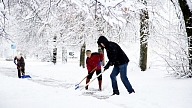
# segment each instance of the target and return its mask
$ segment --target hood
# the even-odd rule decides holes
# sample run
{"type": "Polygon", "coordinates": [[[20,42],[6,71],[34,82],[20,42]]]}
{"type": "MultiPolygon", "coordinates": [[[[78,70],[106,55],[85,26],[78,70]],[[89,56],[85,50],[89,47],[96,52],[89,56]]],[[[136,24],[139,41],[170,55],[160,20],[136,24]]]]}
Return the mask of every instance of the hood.
{"type": "Polygon", "coordinates": [[[107,46],[109,41],[108,41],[106,37],[102,36],[100,36],[97,42],[99,46],[100,45],[102,48],[101,44],[102,42],[105,46],[106,47],[107,46]]]}

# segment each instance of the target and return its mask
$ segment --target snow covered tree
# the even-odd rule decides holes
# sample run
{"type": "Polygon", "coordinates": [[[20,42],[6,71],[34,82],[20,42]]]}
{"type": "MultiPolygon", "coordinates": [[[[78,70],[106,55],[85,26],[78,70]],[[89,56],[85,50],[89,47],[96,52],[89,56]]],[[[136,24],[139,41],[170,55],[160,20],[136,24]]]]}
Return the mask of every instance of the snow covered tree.
{"type": "MultiPolygon", "coordinates": [[[[2,23],[2,27],[1,30],[2,28],[1,32],[1,36],[5,38],[7,38],[6,27],[6,16],[7,12],[6,9],[6,5],[4,1],[5,0],[2,0],[2,3],[0,4],[3,4],[3,9],[1,9],[1,14],[3,18],[1,19],[3,19],[1,23],[2,23]]],[[[1,5],[1,7],[2,7],[2,6],[1,5]]]]}
{"type": "Polygon", "coordinates": [[[62,47],[62,62],[63,64],[67,63],[67,49],[64,47],[62,47]]]}
{"type": "MultiPolygon", "coordinates": [[[[98,48],[98,52],[103,54],[104,56],[104,49],[103,51],[99,45],[98,48]]],[[[102,62],[103,67],[105,64],[104,60],[105,62],[105,57],[102,62]]]]}
{"type": "Polygon", "coordinates": [[[85,67],[85,56],[86,44],[84,43],[81,48],[80,55],[80,67],[81,65],[84,69],[85,67]]]}
{"type": "MultiPolygon", "coordinates": [[[[141,70],[141,71],[145,71],[147,67],[147,58],[148,42],[147,40],[149,36],[149,25],[148,20],[149,22],[149,17],[147,8],[143,8],[145,9],[141,9],[140,18],[140,62],[139,60],[140,64],[139,62],[141,70]]],[[[147,6],[147,2],[148,1],[144,0],[139,1],[141,2],[146,6],[147,6]]]]}
{"type": "MultiPolygon", "coordinates": [[[[53,59],[53,49],[55,44],[57,47],[57,58],[60,59],[58,56],[63,55],[64,60],[67,58],[64,49],[68,49],[68,48],[80,50],[82,45],[85,43],[87,48],[93,45],[93,49],[97,50],[97,40],[100,35],[106,36],[111,41],[113,41],[123,46],[131,60],[144,71],[147,69],[147,64],[150,68],[151,61],[155,62],[155,59],[151,59],[151,52],[156,53],[162,57],[172,69],[178,73],[186,69],[181,68],[188,66],[187,58],[188,54],[185,54],[185,38],[183,35],[182,26],[178,25],[185,23],[179,22],[181,18],[175,18],[174,10],[166,7],[174,7],[166,1],[152,0],[82,0],[48,0],[50,1],[42,0],[3,0],[5,4],[1,3],[2,12],[5,10],[11,17],[6,17],[6,24],[8,24],[6,31],[8,33],[7,37],[15,41],[18,49],[23,51],[29,56],[37,55],[39,59],[47,58],[46,55],[49,55],[50,59],[53,59]],[[134,47],[135,55],[129,55],[130,49],[134,47]],[[57,36],[57,40],[54,44],[53,40],[54,36],[57,36]],[[159,53],[158,50],[162,50],[159,53]]],[[[0,17],[2,22],[3,22],[3,14],[1,13],[0,17]]],[[[1,24],[0,30],[3,27],[3,23],[1,24]]],[[[178,9],[178,3],[176,4],[178,9]]]]}
{"type": "MultiPolygon", "coordinates": [[[[189,4],[192,5],[192,3],[189,3],[188,5],[187,0],[178,0],[179,2],[180,7],[183,14],[183,17],[185,18],[183,18],[185,22],[186,33],[188,38],[188,44],[189,58],[189,66],[190,74],[188,73],[189,76],[187,77],[192,77],[192,9],[190,11],[189,4]]],[[[190,2],[189,0],[188,2],[190,2]]],[[[190,7],[192,8],[192,6],[190,7]]]]}
{"type": "MultiPolygon", "coordinates": [[[[176,14],[179,21],[179,25],[178,26],[181,31],[178,36],[181,36],[177,38],[180,39],[177,41],[181,42],[184,41],[188,44],[184,49],[184,47],[178,51],[175,55],[176,61],[174,61],[178,64],[175,64],[175,66],[169,64],[171,68],[175,71],[176,75],[180,77],[192,77],[192,70],[191,66],[192,66],[191,60],[192,56],[191,57],[192,52],[191,47],[192,47],[191,43],[192,43],[191,39],[192,35],[192,28],[191,30],[192,24],[192,3],[190,1],[186,0],[171,0],[172,3],[175,9],[176,14]],[[188,46],[188,52],[186,48],[186,47],[188,46]],[[183,38],[184,37],[186,38],[183,38]],[[184,39],[186,40],[183,40],[184,39]]],[[[182,43],[176,44],[180,46],[180,44],[183,46],[185,46],[186,45],[182,45],[182,43]]]]}
{"type": "Polygon", "coordinates": [[[56,47],[57,36],[54,36],[53,40],[54,44],[53,51],[53,63],[56,64],[57,56],[57,45],[56,47]]]}

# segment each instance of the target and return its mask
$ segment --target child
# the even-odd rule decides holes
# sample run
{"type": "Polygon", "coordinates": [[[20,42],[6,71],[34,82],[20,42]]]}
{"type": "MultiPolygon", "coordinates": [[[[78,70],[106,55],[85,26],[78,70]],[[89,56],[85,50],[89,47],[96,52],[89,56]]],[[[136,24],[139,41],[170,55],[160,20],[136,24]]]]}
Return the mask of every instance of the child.
{"type": "MultiPolygon", "coordinates": [[[[88,72],[89,76],[88,74],[86,81],[86,84],[89,83],[89,82],[93,75],[96,70],[96,73],[97,75],[101,73],[101,63],[103,59],[103,54],[101,53],[96,53],[98,52],[92,53],[91,54],[91,50],[87,50],[86,53],[87,57],[86,61],[86,65],[88,72]]],[[[102,76],[101,74],[98,78],[99,90],[102,90],[102,86],[101,88],[102,84],[102,76]]],[[[87,91],[88,87],[88,86],[86,86],[85,88],[87,91]]]]}

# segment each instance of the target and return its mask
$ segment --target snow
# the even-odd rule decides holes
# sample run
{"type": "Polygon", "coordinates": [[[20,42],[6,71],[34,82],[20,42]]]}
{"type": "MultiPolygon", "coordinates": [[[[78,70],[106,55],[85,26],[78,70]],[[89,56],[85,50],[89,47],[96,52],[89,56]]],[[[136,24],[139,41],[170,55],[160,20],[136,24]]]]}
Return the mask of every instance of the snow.
{"type": "Polygon", "coordinates": [[[190,10],[191,10],[192,13],[192,0],[186,0],[190,10]]]}
{"type": "Polygon", "coordinates": [[[1,14],[4,10],[4,6],[3,3],[0,3],[0,8],[1,14]]]}
{"type": "Polygon", "coordinates": [[[33,17],[33,11],[32,11],[23,19],[31,19],[29,18],[33,17]]]}
{"type": "MultiPolygon", "coordinates": [[[[140,108],[191,108],[192,94],[192,87],[191,83],[192,79],[177,79],[169,76],[165,70],[161,69],[149,69],[145,72],[141,72],[134,64],[133,62],[130,62],[128,68],[128,77],[132,85],[136,92],[135,94],[128,94],[128,93],[122,83],[119,76],[117,77],[120,94],[119,96],[113,96],[107,99],[101,99],[101,100],[91,96],[86,96],[81,93],[86,91],[85,90],[81,91],[77,90],[74,90],[74,85],[81,81],[82,79],[87,73],[86,69],[80,68],[78,62],[69,63],[65,64],[58,63],[54,65],[48,62],[39,62],[32,60],[26,60],[26,74],[31,75],[32,79],[21,79],[17,78],[17,74],[15,66],[12,61],[2,61],[1,59],[0,64],[0,107],[3,108],[23,108],[21,107],[34,108],[74,108],[76,107],[81,108],[140,108]]],[[[103,75],[103,90],[100,94],[112,94],[111,82],[109,76],[111,72],[112,68],[111,66],[103,75]]],[[[95,81],[88,87],[98,89],[97,81],[95,81]]],[[[84,82],[80,85],[85,85],[85,80],[84,82]]]]}

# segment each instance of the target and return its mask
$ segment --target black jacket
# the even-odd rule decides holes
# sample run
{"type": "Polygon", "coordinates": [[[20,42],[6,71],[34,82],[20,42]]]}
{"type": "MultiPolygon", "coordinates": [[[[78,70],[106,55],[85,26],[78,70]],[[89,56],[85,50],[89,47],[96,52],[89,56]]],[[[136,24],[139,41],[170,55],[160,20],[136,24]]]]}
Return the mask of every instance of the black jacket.
{"type": "Polygon", "coordinates": [[[129,62],[129,60],[127,56],[118,44],[114,42],[108,41],[104,36],[100,36],[97,42],[98,44],[99,45],[103,48],[101,49],[105,48],[107,52],[107,54],[109,61],[107,64],[108,66],[112,66],[113,65],[118,66],[129,62]],[[101,44],[102,42],[105,46],[106,47],[102,47],[101,44]]]}
{"type": "Polygon", "coordinates": [[[17,55],[14,59],[14,63],[16,64],[16,59],[17,61],[17,67],[22,67],[24,70],[25,66],[24,57],[23,59],[22,55],[20,61],[17,57],[17,55]]]}

